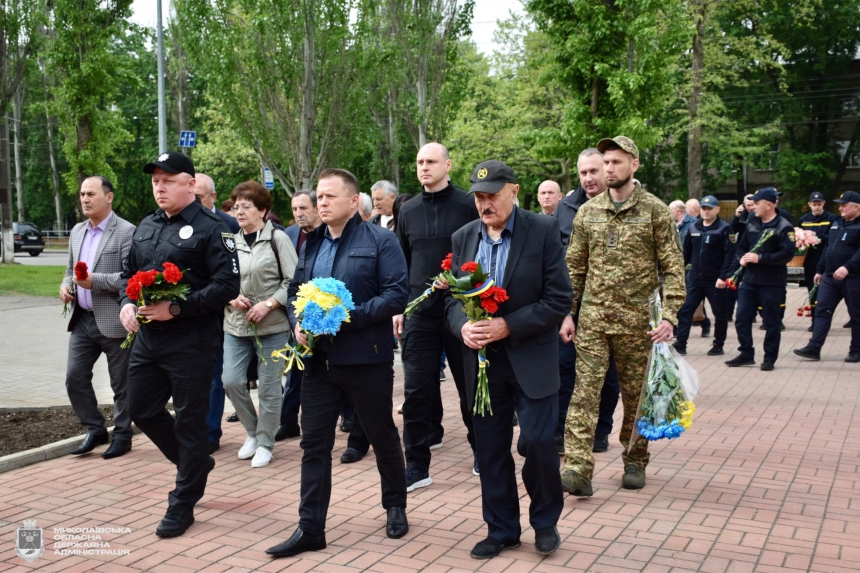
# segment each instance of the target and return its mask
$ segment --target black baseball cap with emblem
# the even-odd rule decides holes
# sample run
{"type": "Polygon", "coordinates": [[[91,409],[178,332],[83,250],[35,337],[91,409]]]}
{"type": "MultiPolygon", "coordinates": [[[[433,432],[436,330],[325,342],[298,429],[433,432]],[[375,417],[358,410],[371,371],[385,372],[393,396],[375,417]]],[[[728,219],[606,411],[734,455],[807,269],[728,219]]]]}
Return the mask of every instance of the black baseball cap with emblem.
{"type": "Polygon", "coordinates": [[[516,178],[512,169],[502,161],[494,160],[488,160],[477,165],[473,171],[470,178],[471,186],[468,193],[484,193],[493,194],[497,193],[508,183],[516,183],[516,178]]]}
{"type": "Polygon", "coordinates": [[[809,198],[809,202],[818,201],[825,201],[825,199],[823,195],[820,191],[815,191],[810,194],[809,198]]]}
{"type": "Polygon", "coordinates": [[[194,177],[196,174],[193,162],[185,155],[179,152],[166,152],[161,154],[157,157],[156,161],[146,164],[143,169],[144,173],[150,174],[154,172],[155,168],[159,168],[169,173],[186,173],[194,177]]]}
{"type": "Polygon", "coordinates": [[[860,194],[854,191],[846,191],[839,198],[834,200],[834,203],[844,204],[845,203],[856,203],[860,204],[860,194]]]}

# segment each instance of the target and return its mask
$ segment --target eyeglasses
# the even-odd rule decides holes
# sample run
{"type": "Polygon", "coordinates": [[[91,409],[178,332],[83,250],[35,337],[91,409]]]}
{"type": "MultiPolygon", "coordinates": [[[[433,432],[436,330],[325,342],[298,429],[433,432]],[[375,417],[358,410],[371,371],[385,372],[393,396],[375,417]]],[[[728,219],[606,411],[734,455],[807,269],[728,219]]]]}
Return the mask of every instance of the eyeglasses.
{"type": "Polygon", "coordinates": [[[240,212],[246,212],[250,210],[255,207],[252,205],[236,205],[232,207],[231,206],[231,211],[235,213],[240,212]]]}

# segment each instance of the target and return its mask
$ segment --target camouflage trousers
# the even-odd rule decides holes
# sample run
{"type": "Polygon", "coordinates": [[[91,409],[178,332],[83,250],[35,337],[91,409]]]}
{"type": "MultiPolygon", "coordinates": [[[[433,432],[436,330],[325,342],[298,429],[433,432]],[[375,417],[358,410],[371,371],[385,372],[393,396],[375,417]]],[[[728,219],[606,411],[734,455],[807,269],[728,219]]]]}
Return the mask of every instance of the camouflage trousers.
{"type": "Polygon", "coordinates": [[[648,462],[647,440],[639,438],[628,454],[628,448],[652,344],[650,338],[644,333],[632,335],[608,334],[590,329],[581,321],[582,329],[576,333],[576,387],[572,396],[566,420],[564,470],[571,470],[591,480],[595,464],[592,451],[598,417],[601,391],[612,354],[617,367],[624,415],[620,435],[620,441],[624,448],[622,458],[625,465],[629,463],[644,468],[648,462]]]}

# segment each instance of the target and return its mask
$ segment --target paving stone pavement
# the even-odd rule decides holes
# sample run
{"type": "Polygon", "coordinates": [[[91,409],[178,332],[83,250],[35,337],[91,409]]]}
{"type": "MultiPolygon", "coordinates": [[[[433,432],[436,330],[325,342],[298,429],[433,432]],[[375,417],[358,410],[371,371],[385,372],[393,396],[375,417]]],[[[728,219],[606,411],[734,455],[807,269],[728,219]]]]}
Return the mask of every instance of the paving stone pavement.
{"type": "MultiPolygon", "coordinates": [[[[860,571],[860,446],[849,430],[859,426],[860,366],[843,363],[849,340],[844,309],[839,310],[821,362],[804,362],[789,351],[806,343],[808,322],[791,312],[803,301],[800,290],[790,290],[780,358],[773,373],[753,368],[728,369],[723,358],[705,356],[712,339],[701,339],[694,328],[687,358],[698,370],[703,384],[692,430],[675,441],[653,444],[646,488],[633,492],[620,489],[622,466],[616,428],[609,452],[596,455],[595,496],[584,499],[567,497],[559,528],[563,542],[556,554],[543,558],[535,552],[527,517],[528,497],[520,486],[524,545],[487,562],[469,559],[469,549],[487,533],[481,515],[479,479],[471,475],[472,456],[457,418],[456,393],[450,380],[443,384],[446,435],[441,449],[433,452],[432,485],[409,494],[410,534],[398,541],[384,537],[385,513],[380,506],[379,479],[372,454],[354,465],[339,464],[338,458],[346,446],[346,435],[338,432],[334,453],[332,502],[327,527],[328,549],[294,558],[271,560],[263,550],[286,539],[296,527],[301,453],[297,440],[277,443],[272,465],[255,470],[235,456],[244,439],[239,424],[224,424],[225,433],[208,489],[196,511],[196,523],[180,539],[160,540],[153,531],[163,514],[175,471],[146,438],[136,436],[132,453],[115,460],[65,457],[0,474],[0,571],[194,572],[291,571],[455,572],[670,571],[733,572],[860,571]],[[54,527],[129,527],[129,533],[103,535],[113,550],[128,550],[127,555],[69,556],[55,554],[54,527]],[[14,554],[15,529],[26,519],[35,519],[48,540],[46,554],[29,565],[14,554]]],[[[402,380],[398,369],[394,403],[402,400],[402,380]]],[[[734,350],[735,336],[731,327],[727,347],[734,350]]],[[[759,348],[764,334],[755,329],[754,336],[759,348]]]]}

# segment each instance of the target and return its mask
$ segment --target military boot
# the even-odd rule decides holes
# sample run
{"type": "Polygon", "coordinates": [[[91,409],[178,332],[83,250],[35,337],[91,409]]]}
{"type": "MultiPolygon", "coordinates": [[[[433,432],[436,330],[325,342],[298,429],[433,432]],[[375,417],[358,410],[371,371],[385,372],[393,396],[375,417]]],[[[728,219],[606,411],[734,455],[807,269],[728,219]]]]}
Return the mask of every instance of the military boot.
{"type": "Polygon", "coordinates": [[[566,470],[562,475],[561,479],[562,479],[563,490],[573,496],[589,497],[593,495],[593,490],[591,480],[571,470],[566,470]]]}
{"type": "Polygon", "coordinates": [[[645,469],[634,464],[625,464],[625,472],[622,481],[622,487],[625,489],[642,489],[645,485],[645,469]]]}

